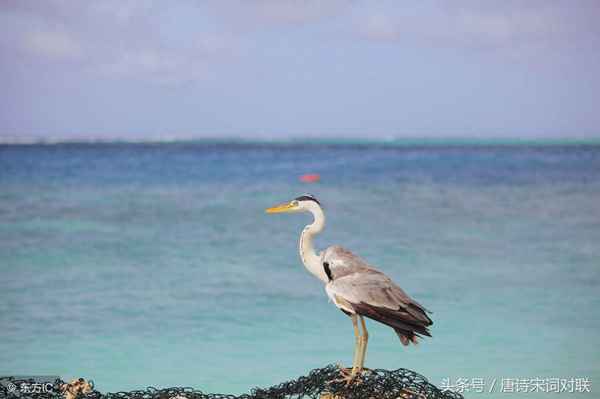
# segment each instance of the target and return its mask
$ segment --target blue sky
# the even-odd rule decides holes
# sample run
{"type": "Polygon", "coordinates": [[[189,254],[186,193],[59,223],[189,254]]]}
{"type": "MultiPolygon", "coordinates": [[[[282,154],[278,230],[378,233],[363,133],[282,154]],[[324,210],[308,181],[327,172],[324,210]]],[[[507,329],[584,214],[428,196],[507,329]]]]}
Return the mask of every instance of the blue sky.
{"type": "Polygon", "coordinates": [[[284,138],[292,136],[399,137],[542,137],[600,137],[600,1],[549,1],[287,1],[132,1],[2,0],[0,10],[0,137],[26,136],[75,138],[210,137],[284,138]]]}

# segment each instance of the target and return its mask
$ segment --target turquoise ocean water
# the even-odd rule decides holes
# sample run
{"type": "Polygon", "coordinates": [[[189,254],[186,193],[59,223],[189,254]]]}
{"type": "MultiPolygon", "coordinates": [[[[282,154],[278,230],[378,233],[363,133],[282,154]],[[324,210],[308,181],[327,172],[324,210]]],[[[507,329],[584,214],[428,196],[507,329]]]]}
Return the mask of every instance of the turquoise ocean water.
{"type": "MultiPolygon", "coordinates": [[[[400,145],[170,143],[161,144],[0,145],[0,374],[46,374],[92,378],[100,391],[128,390],[150,386],[192,386],[208,392],[243,393],[255,386],[266,386],[299,376],[316,367],[352,360],[353,336],[350,320],[327,300],[322,284],[305,271],[296,252],[300,229],[311,220],[308,215],[266,215],[263,209],[309,191],[324,203],[328,221],[326,231],[316,240],[320,249],[333,244],[344,245],[393,277],[407,292],[433,311],[433,336],[417,347],[403,348],[392,330],[371,321],[367,367],[412,368],[439,386],[444,378],[483,378],[487,387],[503,378],[590,378],[594,392],[600,388],[600,146],[584,145],[400,145]],[[321,173],[321,183],[307,185],[297,181],[303,173],[321,173]]],[[[496,388],[491,397],[508,397],[496,388]]]]}

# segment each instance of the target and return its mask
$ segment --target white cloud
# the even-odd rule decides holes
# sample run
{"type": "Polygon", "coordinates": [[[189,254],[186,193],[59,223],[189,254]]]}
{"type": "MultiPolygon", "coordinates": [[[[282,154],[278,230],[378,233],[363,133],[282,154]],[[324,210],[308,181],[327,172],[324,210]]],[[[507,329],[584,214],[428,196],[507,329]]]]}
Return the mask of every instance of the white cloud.
{"type": "Polygon", "coordinates": [[[176,51],[162,50],[147,48],[134,51],[130,51],[117,55],[103,63],[96,66],[94,70],[102,75],[111,77],[132,79],[149,80],[156,83],[163,84],[176,84],[192,82],[203,79],[206,75],[206,68],[207,61],[203,57],[200,52],[195,56],[191,53],[184,53],[176,51]]]}
{"type": "Polygon", "coordinates": [[[79,58],[82,53],[81,45],[75,38],[66,32],[54,31],[45,31],[36,30],[24,33],[22,44],[25,50],[35,55],[54,60],[73,60],[79,58]]]}
{"type": "Polygon", "coordinates": [[[582,2],[582,7],[569,6],[563,3],[533,2],[518,3],[510,2],[475,2],[467,1],[451,5],[439,2],[426,2],[415,8],[403,7],[391,7],[385,10],[364,10],[354,15],[357,32],[365,39],[379,41],[395,41],[420,45],[445,46],[452,46],[460,48],[509,48],[515,46],[532,46],[550,44],[554,45],[567,43],[573,37],[580,40],[585,37],[599,36],[600,30],[595,20],[600,14],[594,4],[582,2]]]}
{"type": "Polygon", "coordinates": [[[355,2],[344,0],[265,0],[248,1],[236,0],[204,1],[191,0],[169,4],[145,0],[105,0],[100,2],[7,0],[0,12],[0,23],[9,22],[0,27],[0,51],[27,56],[37,62],[77,62],[78,68],[115,77],[134,77],[162,82],[201,80],[206,71],[242,53],[246,43],[250,49],[259,40],[285,36],[297,26],[319,25],[302,40],[323,40],[323,35],[337,35],[340,40],[354,40],[357,34],[368,40],[436,47],[510,49],[520,48],[523,54],[529,52],[527,46],[559,46],[572,40],[584,40],[592,31],[598,36],[597,9],[582,0],[580,8],[565,3],[493,1],[485,2],[467,0],[456,3],[429,1],[407,2],[355,2]]]}
{"type": "MultiPolygon", "coordinates": [[[[186,82],[203,79],[211,68],[240,54],[248,36],[263,28],[282,29],[286,27],[314,23],[341,13],[350,3],[344,0],[259,0],[250,2],[237,0],[204,2],[190,0],[169,6],[164,3],[142,0],[106,0],[99,2],[74,2],[62,0],[49,0],[45,2],[8,0],[8,12],[12,20],[19,21],[19,32],[14,28],[12,33],[21,36],[19,53],[29,56],[31,61],[45,63],[61,61],[76,61],[82,70],[116,78],[143,79],[160,83],[186,82]],[[21,26],[28,30],[21,31],[21,26]]],[[[10,40],[3,40],[11,46],[10,40]]]]}
{"type": "Polygon", "coordinates": [[[287,0],[264,0],[246,4],[250,6],[257,17],[268,22],[288,24],[300,24],[313,22],[339,14],[349,5],[349,1],[337,0],[307,0],[303,1],[287,0]]]}
{"type": "Polygon", "coordinates": [[[195,11],[183,27],[177,22],[183,11],[179,10],[173,15],[168,14],[175,7],[160,7],[160,3],[133,0],[92,2],[74,2],[59,0],[50,0],[40,3],[24,0],[8,3],[8,7],[0,11],[0,22],[9,21],[0,31],[0,50],[6,54],[19,54],[11,58],[16,62],[25,62],[49,65],[58,62],[71,62],[76,64],[79,71],[117,78],[133,78],[162,84],[194,81],[204,77],[208,65],[221,62],[236,54],[236,41],[227,33],[220,34],[196,28],[192,20],[199,12],[192,7],[184,10],[195,11]]]}
{"type": "Polygon", "coordinates": [[[260,29],[279,29],[292,26],[300,26],[318,23],[342,15],[351,9],[352,2],[348,0],[257,0],[253,1],[237,0],[219,0],[200,3],[204,5],[219,22],[233,31],[244,32],[260,29]]]}
{"type": "Polygon", "coordinates": [[[359,30],[366,38],[374,40],[393,41],[400,39],[402,35],[400,23],[385,15],[378,14],[368,16],[360,22],[359,30]]]}

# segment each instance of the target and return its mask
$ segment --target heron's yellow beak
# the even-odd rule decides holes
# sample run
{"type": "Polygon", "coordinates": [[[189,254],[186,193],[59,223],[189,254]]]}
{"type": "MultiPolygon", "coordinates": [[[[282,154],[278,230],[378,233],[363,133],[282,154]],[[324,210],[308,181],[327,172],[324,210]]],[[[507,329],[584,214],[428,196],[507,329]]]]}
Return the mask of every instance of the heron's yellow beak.
{"type": "Polygon", "coordinates": [[[266,213],[278,213],[289,212],[295,209],[297,207],[291,204],[293,203],[286,203],[288,204],[283,204],[266,209],[266,213]]]}

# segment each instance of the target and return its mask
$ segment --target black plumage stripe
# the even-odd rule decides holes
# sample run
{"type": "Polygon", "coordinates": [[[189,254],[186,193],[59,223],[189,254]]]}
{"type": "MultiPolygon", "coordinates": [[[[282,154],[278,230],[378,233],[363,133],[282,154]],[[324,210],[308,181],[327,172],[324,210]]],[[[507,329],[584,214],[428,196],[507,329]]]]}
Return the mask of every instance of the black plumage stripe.
{"type": "Polygon", "coordinates": [[[315,197],[310,194],[306,194],[295,198],[295,200],[300,201],[313,201],[320,205],[321,207],[321,204],[315,197]]]}
{"type": "Polygon", "coordinates": [[[324,262],[323,265],[326,276],[327,274],[328,280],[331,282],[333,280],[333,276],[331,271],[330,266],[328,262],[324,262]]]}

